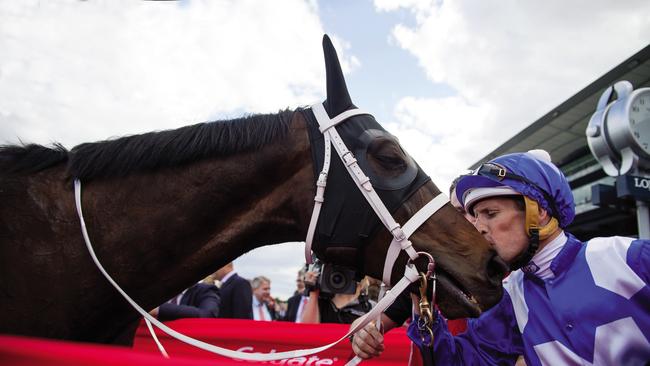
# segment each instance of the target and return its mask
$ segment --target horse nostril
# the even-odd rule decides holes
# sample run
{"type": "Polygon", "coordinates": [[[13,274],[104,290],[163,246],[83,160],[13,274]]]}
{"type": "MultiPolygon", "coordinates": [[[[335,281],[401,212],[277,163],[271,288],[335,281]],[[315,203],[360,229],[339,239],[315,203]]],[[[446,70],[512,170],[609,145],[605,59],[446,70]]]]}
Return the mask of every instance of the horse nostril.
{"type": "Polygon", "coordinates": [[[501,282],[509,270],[509,267],[501,257],[500,258],[495,252],[488,262],[487,267],[487,272],[490,283],[497,286],[501,284],[501,282]]]}

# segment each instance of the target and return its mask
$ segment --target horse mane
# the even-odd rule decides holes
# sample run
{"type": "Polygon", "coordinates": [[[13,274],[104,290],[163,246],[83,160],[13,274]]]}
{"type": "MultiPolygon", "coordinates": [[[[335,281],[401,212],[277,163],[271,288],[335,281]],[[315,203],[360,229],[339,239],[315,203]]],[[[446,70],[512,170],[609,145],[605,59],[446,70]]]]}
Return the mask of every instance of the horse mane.
{"type": "Polygon", "coordinates": [[[99,178],[122,177],[135,172],[141,172],[177,166],[209,157],[226,156],[237,153],[256,150],[287,135],[293,111],[286,110],[273,114],[257,114],[234,119],[200,123],[175,129],[128,136],[96,142],[80,144],[69,151],[60,144],[56,143],[51,147],[34,144],[0,146],[0,173],[5,174],[25,174],[37,172],[67,161],[69,176],[87,181],[99,178]]]}
{"type": "Polygon", "coordinates": [[[36,144],[12,145],[6,145],[0,146],[0,171],[2,174],[23,173],[32,173],[40,171],[68,160],[68,151],[65,147],[58,143],[54,143],[52,147],[48,147],[36,144]]]}

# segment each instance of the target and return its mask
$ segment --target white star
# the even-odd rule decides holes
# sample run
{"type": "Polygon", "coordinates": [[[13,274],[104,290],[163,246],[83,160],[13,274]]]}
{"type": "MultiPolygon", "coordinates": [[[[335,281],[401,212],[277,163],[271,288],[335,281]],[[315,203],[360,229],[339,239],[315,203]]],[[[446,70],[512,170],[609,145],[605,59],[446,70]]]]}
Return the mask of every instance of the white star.
{"type": "Polygon", "coordinates": [[[632,318],[626,317],[597,327],[595,333],[595,339],[594,360],[593,364],[583,359],[561,343],[557,341],[548,342],[534,346],[535,351],[539,358],[542,365],[637,365],[641,365],[650,358],[650,344],[632,318]]]}

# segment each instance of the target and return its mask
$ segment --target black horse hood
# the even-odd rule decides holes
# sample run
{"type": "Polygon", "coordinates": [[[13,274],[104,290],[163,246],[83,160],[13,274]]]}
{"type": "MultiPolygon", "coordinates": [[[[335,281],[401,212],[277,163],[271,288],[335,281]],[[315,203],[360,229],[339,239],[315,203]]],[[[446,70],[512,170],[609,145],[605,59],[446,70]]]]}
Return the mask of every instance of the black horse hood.
{"type": "MultiPolygon", "coordinates": [[[[349,174],[334,149],[332,149],[331,165],[329,171],[324,201],[314,239],[313,250],[322,261],[330,262],[328,252],[342,265],[355,266],[358,259],[354,254],[364,246],[366,239],[373,236],[375,231],[381,228],[381,222],[349,174]],[[341,263],[340,250],[348,250],[350,263],[341,263]]],[[[375,190],[388,210],[393,213],[416,191],[430,179],[414,161],[406,154],[408,159],[405,171],[398,176],[387,179],[374,174],[366,159],[369,146],[375,138],[393,139],[397,143],[396,138],[386,131],[370,114],[355,115],[336,126],[337,131],[350,151],[354,154],[361,168],[370,179],[375,190]]],[[[338,59],[329,37],[325,36],[323,40],[327,77],[327,99],[324,105],[330,118],[356,107],[351,101],[338,59]]],[[[311,110],[305,110],[304,114],[308,123],[315,178],[320,174],[324,163],[324,138],[319,129],[319,124],[311,110]]]]}

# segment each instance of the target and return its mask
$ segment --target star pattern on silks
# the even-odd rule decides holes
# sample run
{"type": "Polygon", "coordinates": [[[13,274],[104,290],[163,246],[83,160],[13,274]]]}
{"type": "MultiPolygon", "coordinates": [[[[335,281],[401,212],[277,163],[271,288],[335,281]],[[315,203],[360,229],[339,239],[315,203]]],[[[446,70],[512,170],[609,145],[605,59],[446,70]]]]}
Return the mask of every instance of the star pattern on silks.
{"type": "Polygon", "coordinates": [[[641,329],[650,329],[650,318],[647,313],[647,306],[650,302],[650,287],[646,286],[634,294],[629,300],[617,293],[596,285],[592,271],[606,271],[608,268],[591,268],[585,259],[585,251],[581,250],[572,266],[565,272],[550,280],[544,281],[524,281],[524,291],[528,308],[533,310],[524,329],[524,336],[534,344],[537,355],[542,355],[541,364],[563,364],[568,363],[599,364],[598,360],[618,360],[622,355],[629,354],[630,348],[638,350],[634,354],[647,350],[650,358],[650,344],[641,329]]]}
{"type": "Polygon", "coordinates": [[[566,364],[597,365],[605,365],[609,364],[611,360],[619,358],[619,364],[623,365],[634,364],[641,364],[647,360],[643,359],[621,358],[620,355],[631,354],[637,354],[643,350],[650,350],[650,344],[643,334],[631,318],[626,318],[602,325],[596,328],[595,341],[595,349],[593,363],[589,362],[577,355],[558,341],[554,341],[534,346],[536,353],[541,356],[540,360],[543,365],[566,364]],[[611,334],[622,334],[624,331],[629,338],[622,341],[622,336],[612,339],[611,334]]]}

